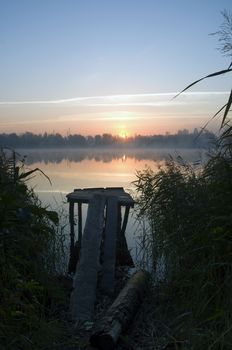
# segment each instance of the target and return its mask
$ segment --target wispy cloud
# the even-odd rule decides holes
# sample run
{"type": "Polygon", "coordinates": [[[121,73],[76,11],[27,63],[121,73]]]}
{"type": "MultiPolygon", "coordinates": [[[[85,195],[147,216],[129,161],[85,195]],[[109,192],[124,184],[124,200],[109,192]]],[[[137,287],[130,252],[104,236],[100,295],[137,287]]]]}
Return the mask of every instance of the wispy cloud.
{"type": "Polygon", "coordinates": [[[198,91],[200,92],[186,92],[176,99],[172,98],[179,92],[161,93],[133,94],[117,95],[95,96],[80,97],[46,100],[8,101],[0,101],[0,105],[39,105],[48,105],[65,104],[69,104],[90,107],[127,106],[160,106],[167,105],[167,103],[178,104],[183,103],[183,99],[188,98],[205,99],[209,98],[213,96],[225,96],[229,94],[229,92],[221,91],[214,91],[204,92],[198,91]]]}
{"type": "Polygon", "coordinates": [[[0,123],[1,127],[9,126],[22,125],[41,125],[42,122],[43,124],[50,123],[54,123],[54,119],[45,119],[41,120],[41,119],[36,120],[32,120],[22,119],[24,120],[20,120],[14,121],[16,120],[8,121],[4,121],[0,123]]]}

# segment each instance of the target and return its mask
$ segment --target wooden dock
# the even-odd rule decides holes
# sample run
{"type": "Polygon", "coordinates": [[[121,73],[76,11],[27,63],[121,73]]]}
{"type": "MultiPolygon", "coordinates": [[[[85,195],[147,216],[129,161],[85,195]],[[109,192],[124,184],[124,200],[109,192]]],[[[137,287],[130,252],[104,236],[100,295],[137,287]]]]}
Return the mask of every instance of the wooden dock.
{"type": "Polygon", "coordinates": [[[109,294],[113,294],[114,290],[114,284],[115,266],[119,255],[122,263],[122,250],[126,264],[133,264],[133,263],[126,244],[125,234],[130,208],[134,206],[134,199],[120,187],[109,188],[95,188],[77,189],[67,195],[67,199],[69,203],[70,237],[70,253],[69,272],[74,274],[73,292],[71,296],[70,309],[73,321],[84,321],[92,319],[96,297],[97,284],[103,293],[109,294]],[[84,230],[82,233],[82,204],[87,202],[88,206],[87,216],[84,230]],[[78,233],[76,240],[74,213],[75,212],[75,204],[77,204],[77,215],[78,233]],[[121,208],[125,207],[123,220],[122,221],[121,208]],[[120,250],[120,254],[116,253],[120,250]]]}

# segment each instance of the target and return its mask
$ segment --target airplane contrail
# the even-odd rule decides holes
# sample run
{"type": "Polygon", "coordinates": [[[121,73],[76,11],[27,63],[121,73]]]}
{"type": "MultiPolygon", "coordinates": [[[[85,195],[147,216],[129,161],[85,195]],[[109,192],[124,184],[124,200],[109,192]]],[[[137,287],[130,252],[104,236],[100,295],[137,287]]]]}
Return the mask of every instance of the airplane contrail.
{"type": "MultiPolygon", "coordinates": [[[[22,105],[57,104],[76,103],[81,105],[90,106],[126,105],[151,105],[154,103],[154,99],[165,97],[170,98],[176,96],[178,92],[170,92],[166,93],[155,93],[137,94],[113,95],[95,96],[91,96],[68,98],[48,100],[42,100],[10,101],[0,101],[0,105],[22,105]],[[142,100],[140,103],[138,99],[142,100]]],[[[226,95],[230,93],[227,91],[200,91],[198,92],[184,92],[181,96],[203,96],[201,97],[216,95],[226,95]]]]}

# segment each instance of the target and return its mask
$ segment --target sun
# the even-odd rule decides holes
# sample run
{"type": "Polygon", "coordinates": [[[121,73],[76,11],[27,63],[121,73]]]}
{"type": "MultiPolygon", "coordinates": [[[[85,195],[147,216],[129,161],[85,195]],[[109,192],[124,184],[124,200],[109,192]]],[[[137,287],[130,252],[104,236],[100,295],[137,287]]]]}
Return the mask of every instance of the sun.
{"type": "Polygon", "coordinates": [[[119,132],[119,137],[123,139],[126,139],[128,135],[129,134],[125,131],[123,130],[119,132]]]}

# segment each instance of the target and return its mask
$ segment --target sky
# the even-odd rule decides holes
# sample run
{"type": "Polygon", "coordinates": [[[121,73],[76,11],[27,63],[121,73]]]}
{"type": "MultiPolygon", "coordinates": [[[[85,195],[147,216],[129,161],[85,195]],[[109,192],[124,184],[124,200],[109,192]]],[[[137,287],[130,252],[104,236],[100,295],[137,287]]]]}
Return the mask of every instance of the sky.
{"type": "MultiPolygon", "coordinates": [[[[92,135],[106,133],[124,136],[159,134],[167,132],[174,133],[181,129],[201,128],[225,102],[231,87],[231,74],[206,80],[193,87],[185,94],[173,99],[176,94],[189,84],[199,78],[215,71],[227,68],[231,61],[219,51],[218,36],[209,34],[218,31],[223,21],[222,10],[232,11],[231,0],[32,0],[0,0],[0,133],[22,133],[27,131],[35,133],[51,133],[92,135]]],[[[209,123],[208,129],[216,130],[218,122],[209,123]]]]}

